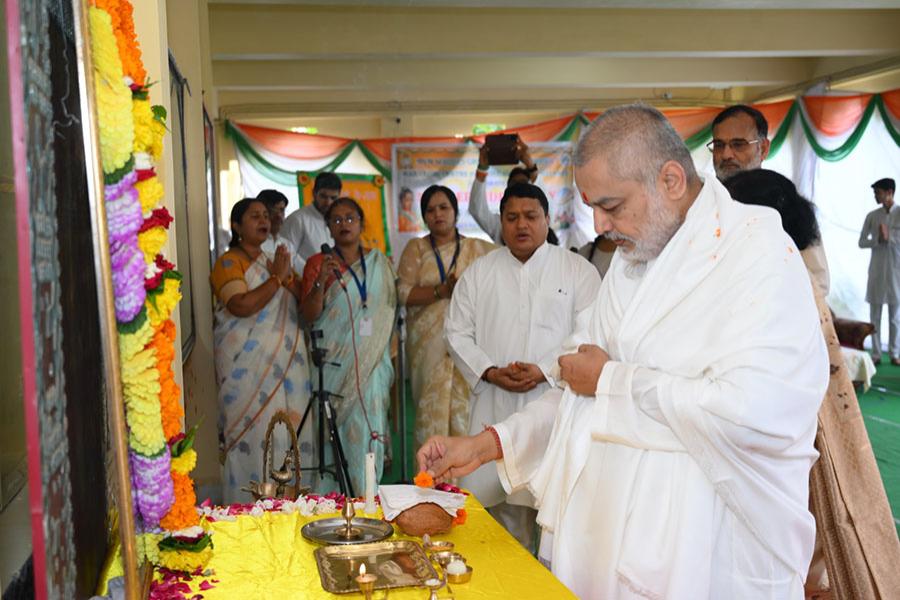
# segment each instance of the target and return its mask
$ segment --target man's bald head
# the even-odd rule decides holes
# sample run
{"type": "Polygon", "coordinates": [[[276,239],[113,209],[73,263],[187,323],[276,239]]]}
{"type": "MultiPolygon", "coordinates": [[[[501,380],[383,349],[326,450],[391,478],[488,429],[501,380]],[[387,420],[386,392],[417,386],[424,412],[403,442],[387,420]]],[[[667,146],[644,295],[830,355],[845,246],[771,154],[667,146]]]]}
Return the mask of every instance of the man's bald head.
{"type": "Polygon", "coordinates": [[[611,175],[624,180],[636,181],[648,186],[653,186],[664,164],[673,160],[681,166],[689,183],[695,183],[698,178],[690,153],[678,134],[663,114],[654,108],[643,104],[630,104],[609,109],[592,122],[583,135],[575,150],[574,161],[576,167],[583,167],[596,158],[603,158],[611,175]]]}

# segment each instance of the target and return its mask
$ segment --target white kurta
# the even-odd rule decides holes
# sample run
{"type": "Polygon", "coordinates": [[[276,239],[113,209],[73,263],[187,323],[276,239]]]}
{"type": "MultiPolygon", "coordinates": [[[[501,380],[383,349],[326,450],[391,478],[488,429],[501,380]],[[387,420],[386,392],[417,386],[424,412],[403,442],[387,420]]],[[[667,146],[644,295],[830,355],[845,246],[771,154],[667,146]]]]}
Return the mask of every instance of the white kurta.
{"type": "Polygon", "coordinates": [[[488,204],[486,194],[486,181],[480,180],[477,176],[473,182],[470,192],[468,207],[468,212],[479,226],[491,239],[495,243],[499,245],[503,245],[501,220],[499,214],[492,212],[488,204]]]}
{"type": "Polygon", "coordinates": [[[808,474],[817,454],[813,446],[817,412],[828,384],[829,364],[809,277],[796,247],[782,229],[780,216],[772,209],[735,203],[716,179],[708,178],[680,229],[657,258],[640,273],[617,253],[594,305],[587,338],[607,350],[611,358],[602,371],[594,397],[555,389],[497,427],[505,456],[497,468],[507,489],[531,488],[539,505],[538,523],[552,534],[552,571],[580,597],[601,599],[650,598],[677,600],[803,598],[803,583],[813,551],[815,523],[808,509],[808,474]]]}
{"type": "MultiPolygon", "coordinates": [[[[463,274],[455,288],[445,321],[444,334],[450,354],[472,390],[470,401],[470,433],[480,432],[484,426],[501,421],[541,395],[550,385],[545,383],[526,393],[509,392],[480,379],[490,366],[504,367],[515,361],[537,364],[548,378],[557,361],[559,346],[575,328],[577,314],[590,306],[598,292],[601,280],[592,265],[574,253],[544,242],[525,263],[519,262],[506,247],[495,250],[475,261],[463,274]]],[[[472,491],[486,507],[503,502],[533,507],[532,495],[524,490],[507,498],[494,467],[487,464],[463,480],[462,485],[472,491]]]]}
{"type": "Polygon", "coordinates": [[[324,217],[313,204],[308,204],[295,211],[285,219],[280,235],[290,241],[296,249],[296,256],[298,260],[294,260],[294,268],[302,273],[306,262],[311,256],[320,252],[323,243],[333,244],[333,240],[324,217]]]}
{"type": "Polygon", "coordinates": [[[872,253],[869,266],[866,299],[870,304],[883,304],[896,305],[900,304],[900,206],[894,204],[889,212],[880,207],[870,212],[866,217],[859,237],[859,248],[871,248],[872,253]],[[882,224],[889,225],[889,242],[879,242],[879,232],[882,224]]]}

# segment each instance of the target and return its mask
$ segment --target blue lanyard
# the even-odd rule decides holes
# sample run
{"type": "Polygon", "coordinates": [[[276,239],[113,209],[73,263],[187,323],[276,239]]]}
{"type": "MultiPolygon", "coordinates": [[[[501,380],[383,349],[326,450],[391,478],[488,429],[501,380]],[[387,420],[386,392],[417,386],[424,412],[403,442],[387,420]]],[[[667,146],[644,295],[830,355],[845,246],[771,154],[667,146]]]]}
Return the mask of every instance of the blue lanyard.
{"type": "Polygon", "coordinates": [[[359,247],[360,262],[361,262],[363,278],[361,282],[353,268],[347,262],[344,258],[339,248],[335,247],[335,251],[344,263],[351,274],[357,287],[362,303],[363,309],[367,309],[367,292],[366,281],[367,277],[365,257],[361,244],[359,247]]]}
{"type": "Polygon", "coordinates": [[[460,251],[460,235],[457,229],[456,234],[456,245],[452,261],[449,269],[445,272],[443,261],[437,249],[433,236],[429,233],[430,244],[436,259],[437,265],[439,270],[440,280],[442,284],[446,281],[446,275],[453,271],[455,268],[460,251]]]}

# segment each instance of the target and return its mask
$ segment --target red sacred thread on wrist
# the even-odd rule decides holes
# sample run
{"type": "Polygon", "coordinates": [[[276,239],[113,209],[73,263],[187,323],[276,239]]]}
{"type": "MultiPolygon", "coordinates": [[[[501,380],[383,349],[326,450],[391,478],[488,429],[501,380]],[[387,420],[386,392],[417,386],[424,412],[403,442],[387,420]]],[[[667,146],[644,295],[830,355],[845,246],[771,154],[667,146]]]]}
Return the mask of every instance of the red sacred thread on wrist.
{"type": "Polygon", "coordinates": [[[494,439],[497,450],[498,457],[497,458],[498,460],[503,458],[503,451],[499,435],[494,427],[489,426],[484,429],[490,432],[494,439]]]}

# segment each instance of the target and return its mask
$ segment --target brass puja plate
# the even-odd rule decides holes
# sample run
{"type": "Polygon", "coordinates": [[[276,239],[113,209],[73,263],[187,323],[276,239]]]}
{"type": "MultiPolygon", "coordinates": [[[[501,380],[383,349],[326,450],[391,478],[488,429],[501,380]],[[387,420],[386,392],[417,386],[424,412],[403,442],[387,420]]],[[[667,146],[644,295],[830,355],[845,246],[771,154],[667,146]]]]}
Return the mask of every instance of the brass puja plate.
{"type": "Polygon", "coordinates": [[[367,573],[377,575],[374,589],[389,589],[422,586],[427,579],[440,579],[422,548],[415,542],[408,540],[392,541],[366,544],[319,547],[314,552],[323,589],[328,592],[338,594],[359,592],[359,587],[355,579],[359,573],[360,565],[365,564],[367,573]]]}
{"type": "Polygon", "coordinates": [[[377,542],[391,537],[395,531],[390,523],[378,519],[364,518],[353,518],[352,527],[358,534],[348,538],[340,534],[346,525],[345,518],[336,517],[317,520],[306,524],[301,529],[302,536],[311,542],[330,545],[351,545],[377,542]]]}

